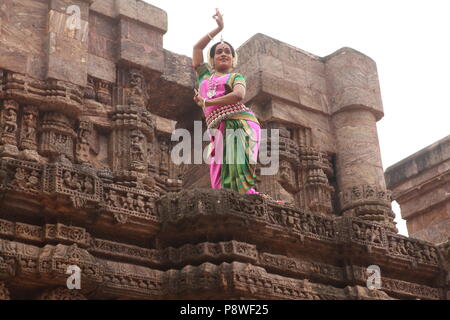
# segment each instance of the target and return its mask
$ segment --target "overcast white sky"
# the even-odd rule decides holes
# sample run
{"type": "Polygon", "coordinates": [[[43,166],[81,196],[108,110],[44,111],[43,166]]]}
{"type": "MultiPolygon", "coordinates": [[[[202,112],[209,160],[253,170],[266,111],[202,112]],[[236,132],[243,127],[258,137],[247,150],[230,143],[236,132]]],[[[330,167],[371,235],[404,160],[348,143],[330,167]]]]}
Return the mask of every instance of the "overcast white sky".
{"type": "MultiPolygon", "coordinates": [[[[449,32],[450,28],[450,0],[430,0],[426,1],[410,0],[334,0],[271,0],[228,0],[224,1],[212,0],[147,0],[145,1],[168,12],[169,29],[164,38],[164,47],[173,52],[191,56],[193,46],[198,39],[216,26],[212,16],[216,7],[223,11],[225,23],[224,38],[237,48],[256,33],[262,33],[319,56],[326,56],[343,47],[351,47],[373,58],[377,63],[385,116],[378,124],[378,131],[384,168],[388,167],[425,147],[450,134],[450,104],[449,100],[450,52],[449,32]]],[[[399,232],[407,235],[404,223],[397,219],[399,232]]],[[[394,210],[399,217],[399,208],[394,204],[394,210]]]]}

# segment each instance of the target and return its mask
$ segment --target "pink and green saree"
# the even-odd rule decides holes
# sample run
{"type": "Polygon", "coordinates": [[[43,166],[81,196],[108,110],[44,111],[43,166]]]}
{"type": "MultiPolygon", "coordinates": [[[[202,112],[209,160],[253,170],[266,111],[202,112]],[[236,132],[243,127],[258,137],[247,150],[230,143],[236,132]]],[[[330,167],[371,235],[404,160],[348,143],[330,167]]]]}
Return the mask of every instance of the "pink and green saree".
{"type": "MultiPolygon", "coordinates": [[[[203,109],[210,134],[211,143],[209,156],[211,187],[215,189],[229,188],[243,194],[256,194],[254,187],[256,183],[256,165],[260,143],[261,132],[259,122],[252,111],[241,104],[225,106],[210,106],[203,109]]],[[[246,85],[245,79],[242,75],[237,73],[221,74],[217,73],[211,74],[205,63],[196,69],[200,95],[204,98],[211,99],[223,96],[231,92],[236,84],[246,85]]]]}

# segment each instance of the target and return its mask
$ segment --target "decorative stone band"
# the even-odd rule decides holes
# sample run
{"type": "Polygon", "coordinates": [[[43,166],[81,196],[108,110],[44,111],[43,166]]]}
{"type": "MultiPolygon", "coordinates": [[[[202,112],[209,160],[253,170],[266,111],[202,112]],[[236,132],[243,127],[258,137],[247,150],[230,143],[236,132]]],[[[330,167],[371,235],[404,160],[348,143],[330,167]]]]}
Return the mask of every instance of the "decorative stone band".
{"type": "Polygon", "coordinates": [[[239,103],[237,104],[227,105],[217,109],[212,112],[207,116],[206,117],[206,122],[209,129],[217,127],[221,121],[227,119],[231,116],[242,112],[245,112],[252,111],[243,104],[239,103]]]}
{"type": "Polygon", "coordinates": [[[339,198],[342,211],[345,211],[356,207],[362,205],[380,205],[385,206],[390,208],[391,204],[391,192],[387,190],[374,185],[361,185],[359,186],[353,186],[339,193],[339,198]]]}

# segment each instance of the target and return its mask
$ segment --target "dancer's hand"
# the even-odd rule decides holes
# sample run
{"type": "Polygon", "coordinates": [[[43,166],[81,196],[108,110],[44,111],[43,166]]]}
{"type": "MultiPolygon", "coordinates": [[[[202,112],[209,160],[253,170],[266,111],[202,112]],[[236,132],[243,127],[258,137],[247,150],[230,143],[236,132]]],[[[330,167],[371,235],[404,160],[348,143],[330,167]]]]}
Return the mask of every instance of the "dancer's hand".
{"type": "Polygon", "coordinates": [[[216,8],[216,12],[214,16],[213,14],[213,17],[216,21],[220,30],[223,30],[224,26],[223,16],[220,12],[218,8],[216,8]]]}
{"type": "Polygon", "coordinates": [[[193,98],[197,105],[203,108],[203,98],[199,95],[199,91],[196,89],[194,89],[195,94],[193,98]]]}

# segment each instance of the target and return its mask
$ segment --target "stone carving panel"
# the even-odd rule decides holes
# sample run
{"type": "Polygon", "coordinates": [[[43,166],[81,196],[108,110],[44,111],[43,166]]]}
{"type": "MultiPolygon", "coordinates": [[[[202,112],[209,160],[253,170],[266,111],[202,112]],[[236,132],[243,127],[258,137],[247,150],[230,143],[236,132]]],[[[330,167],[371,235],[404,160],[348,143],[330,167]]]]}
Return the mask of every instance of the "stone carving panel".
{"type": "Polygon", "coordinates": [[[68,166],[56,164],[58,165],[51,165],[46,168],[45,175],[45,191],[51,193],[56,193],[70,197],[75,207],[81,207],[87,203],[85,202],[93,202],[97,203],[101,201],[102,197],[102,191],[100,179],[96,176],[86,173],[68,166]]]}
{"type": "Polygon", "coordinates": [[[426,243],[422,241],[410,239],[400,236],[392,234],[388,234],[389,254],[394,256],[406,258],[415,262],[419,262],[432,265],[439,265],[441,260],[439,251],[433,246],[426,243]]]}
{"type": "Polygon", "coordinates": [[[77,136],[73,128],[72,121],[64,114],[56,112],[46,112],[43,116],[40,131],[40,143],[39,148],[41,154],[51,159],[51,161],[58,162],[70,165],[73,161],[74,157],[74,141],[77,136]]]}
{"type": "Polygon", "coordinates": [[[39,256],[39,272],[46,276],[55,275],[66,278],[66,274],[67,268],[71,265],[77,265],[80,269],[85,280],[97,283],[101,283],[104,269],[97,259],[94,258],[89,252],[84,249],[79,248],[76,244],[69,246],[59,244],[55,246],[48,245],[43,248],[39,256]]]}
{"type": "Polygon", "coordinates": [[[18,191],[22,193],[37,195],[41,193],[43,188],[43,171],[44,166],[38,163],[18,160],[7,160],[2,162],[2,165],[5,169],[4,176],[4,181],[6,184],[6,189],[11,190],[18,191]]]}
{"type": "Polygon", "coordinates": [[[18,154],[17,142],[18,130],[18,120],[19,105],[16,101],[12,100],[4,100],[0,115],[0,145],[0,155],[3,157],[10,157],[15,158],[18,154]]]}
{"type": "Polygon", "coordinates": [[[59,288],[47,290],[41,294],[38,300],[87,300],[87,298],[77,290],[70,290],[66,288],[62,287],[59,287],[59,288]]]}
{"type": "Polygon", "coordinates": [[[351,223],[350,237],[352,241],[365,245],[372,247],[387,248],[386,243],[387,245],[385,230],[380,225],[367,223],[363,222],[359,220],[349,220],[349,223],[351,223]]]}
{"type": "Polygon", "coordinates": [[[156,201],[159,199],[159,195],[155,193],[152,193],[142,190],[112,184],[104,186],[104,209],[109,212],[112,212],[117,222],[125,224],[129,216],[132,216],[147,220],[151,220],[157,222],[159,218],[156,205],[156,201]]]}

